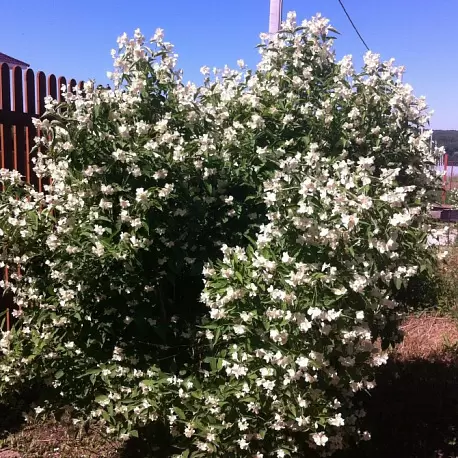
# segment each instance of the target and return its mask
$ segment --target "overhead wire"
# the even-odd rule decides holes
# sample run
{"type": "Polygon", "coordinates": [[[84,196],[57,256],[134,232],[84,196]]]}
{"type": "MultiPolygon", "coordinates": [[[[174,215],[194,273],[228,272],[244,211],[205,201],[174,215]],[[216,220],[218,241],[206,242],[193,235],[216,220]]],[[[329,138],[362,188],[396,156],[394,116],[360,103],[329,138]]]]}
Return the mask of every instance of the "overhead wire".
{"type": "Polygon", "coordinates": [[[351,24],[361,41],[368,51],[370,50],[367,44],[363,38],[361,34],[355,24],[351,18],[351,17],[347,11],[342,1],[340,0],[338,0],[338,1],[347,17],[351,24]]]}

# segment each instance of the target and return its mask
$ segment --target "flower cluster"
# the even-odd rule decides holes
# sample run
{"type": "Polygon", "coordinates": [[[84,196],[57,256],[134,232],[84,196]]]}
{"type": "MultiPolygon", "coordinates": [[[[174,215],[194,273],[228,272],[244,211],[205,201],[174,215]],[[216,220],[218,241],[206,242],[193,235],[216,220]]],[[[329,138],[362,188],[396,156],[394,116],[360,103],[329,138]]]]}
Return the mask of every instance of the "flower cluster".
{"type": "Polygon", "coordinates": [[[429,263],[427,213],[430,197],[436,191],[435,153],[430,147],[425,100],[413,96],[411,87],[401,83],[402,69],[368,51],[362,73],[355,72],[350,55],[337,62],[328,21],[318,16],[299,25],[291,12],[280,33],[262,37],[261,60],[255,72],[239,62],[240,70],[202,68],[204,85],[183,84],[173,48],[159,29],[149,43],[138,29],[132,39],[122,35],[114,52],[113,90],[98,89],[89,81],[82,90],[62,87],[63,104],[47,99],[45,118],[34,123],[38,129],[35,171],[44,187],[41,193],[30,187],[15,171],[0,171],[4,191],[0,197],[1,259],[11,272],[5,287],[14,292],[16,327],[0,339],[0,395],[28,381],[45,383],[49,409],[71,405],[75,421],[89,417],[106,425],[107,432],[126,438],[137,434],[138,426],[162,424],[171,432],[167,442],[177,456],[298,456],[311,446],[326,455],[344,447],[349,434],[365,441],[371,436],[357,425],[364,412],[357,404],[355,393],[375,387],[373,368],[387,361],[384,349],[399,338],[398,326],[403,306],[395,301],[395,293],[429,263]]]}

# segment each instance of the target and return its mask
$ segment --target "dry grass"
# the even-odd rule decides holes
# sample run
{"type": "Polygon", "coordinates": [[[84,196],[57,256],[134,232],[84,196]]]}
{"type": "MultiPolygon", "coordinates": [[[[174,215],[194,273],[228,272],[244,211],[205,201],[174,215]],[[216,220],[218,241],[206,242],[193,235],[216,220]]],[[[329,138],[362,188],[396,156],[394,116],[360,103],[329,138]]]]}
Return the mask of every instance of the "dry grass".
{"type": "Polygon", "coordinates": [[[444,259],[444,261],[440,265],[440,269],[439,273],[448,281],[456,285],[458,280],[458,246],[445,247],[448,254],[444,259]]]}
{"type": "Polygon", "coordinates": [[[94,429],[84,432],[70,423],[49,420],[45,422],[35,421],[10,434],[0,442],[0,458],[120,458],[121,443],[106,439],[100,430],[94,429]]]}
{"type": "Polygon", "coordinates": [[[401,361],[410,361],[420,359],[433,361],[432,360],[458,359],[458,355],[454,354],[454,347],[458,345],[458,325],[456,321],[448,316],[442,316],[435,314],[436,315],[414,316],[410,316],[401,327],[405,334],[404,341],[395,348],[395,358],[401,361]]]}

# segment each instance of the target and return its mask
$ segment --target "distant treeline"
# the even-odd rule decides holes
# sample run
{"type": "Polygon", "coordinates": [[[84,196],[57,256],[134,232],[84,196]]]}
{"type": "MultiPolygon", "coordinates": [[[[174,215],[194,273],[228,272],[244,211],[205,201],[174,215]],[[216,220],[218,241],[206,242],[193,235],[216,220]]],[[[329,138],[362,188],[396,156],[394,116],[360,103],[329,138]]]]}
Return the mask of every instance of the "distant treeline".
{"type": "Polygon", "coordinates": [[[458,157],[458,130],[433,130],[433,140],[437,142],[438,146],[443,146],[448,154],[453,156],[458,157]]]}

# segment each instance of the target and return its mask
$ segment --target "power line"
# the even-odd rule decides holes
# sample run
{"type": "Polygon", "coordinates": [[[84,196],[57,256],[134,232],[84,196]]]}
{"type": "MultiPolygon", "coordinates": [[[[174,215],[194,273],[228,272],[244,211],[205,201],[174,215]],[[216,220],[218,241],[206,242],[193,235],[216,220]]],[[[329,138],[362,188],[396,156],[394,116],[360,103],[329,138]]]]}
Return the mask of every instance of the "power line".
{"type": "Polygon", "coordinates": [[[341,0],[337,0],[340,4],[347,17],[354,29],[361,41],[368,51],[370,50],[368,46],[360,33],[357,28],[346,9],[342,1],[341,0]]]}

